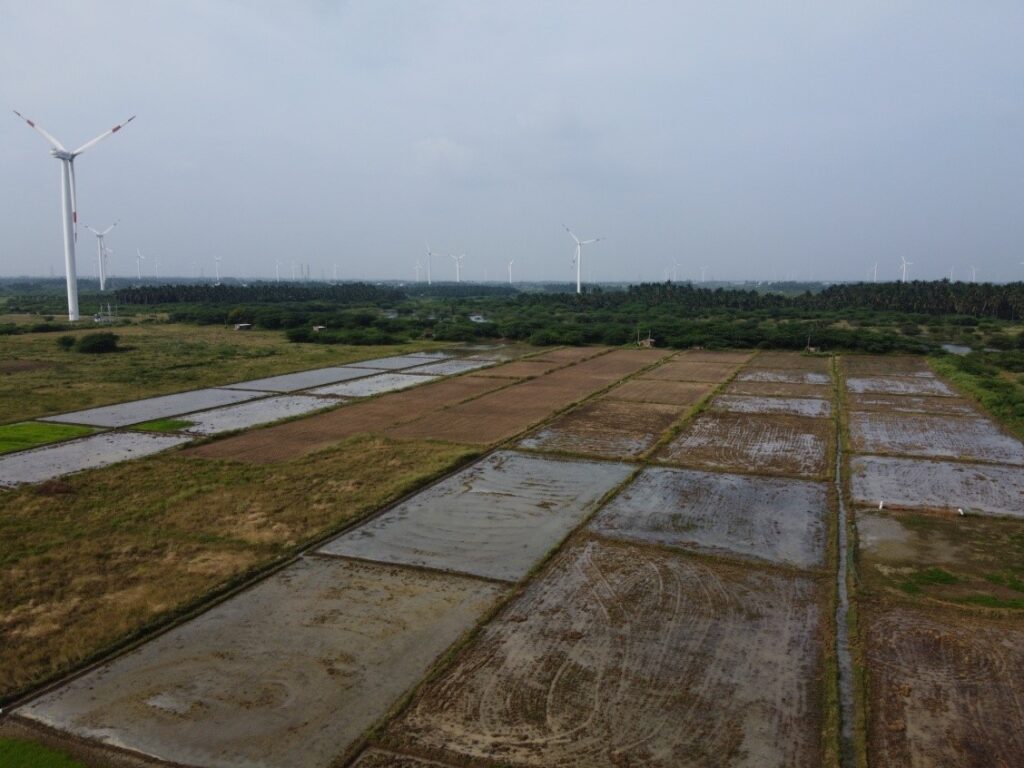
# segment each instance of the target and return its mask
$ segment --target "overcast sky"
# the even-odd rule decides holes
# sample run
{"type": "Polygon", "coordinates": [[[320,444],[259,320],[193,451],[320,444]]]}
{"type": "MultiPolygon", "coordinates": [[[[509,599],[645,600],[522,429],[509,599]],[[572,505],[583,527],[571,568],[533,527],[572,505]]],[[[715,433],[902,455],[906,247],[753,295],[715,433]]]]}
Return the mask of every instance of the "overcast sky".
{"type": "MultiPolygon", "coordinates": [[[[80,221],[100,228],[120,219],[110,238],[114,274],[134,274],[136,248],[159,260],[161,274],[213,274],[216,254],[226,275],[273,277],[276,259],[287,277],[291,262],[310,264],[312,277],[371,278],[411,278],[428,242],[435,252],[433,279],[454,279],[449,252],[466,253],[464,279],[504,278],[510,258],[516,279],[570,279],[572,246],[563,221],[583,236],[608,238],[585,251],[584,272],[596,280],[661,280],[675,268],[679,279],[697,278],[706,264],[708,279],[864,279],[876,261],[880,280],[896,278],[901,255],[912,261],[911,277],[967,276],[973,264],[981,281],[1024,277],[1024,7],[1020,0],[881,2],[534,2],[301,2],[0,0],[0,98],[74,148],[135,113],[136,121],[76,161],[80,221]]],[[[44,140],[9,112],[0,122],[0,275],[63,273],[58,167],[44,140]]],[[[79,274],[95,275],[95,239],[85,230],[79,238],[79,274]]]]}

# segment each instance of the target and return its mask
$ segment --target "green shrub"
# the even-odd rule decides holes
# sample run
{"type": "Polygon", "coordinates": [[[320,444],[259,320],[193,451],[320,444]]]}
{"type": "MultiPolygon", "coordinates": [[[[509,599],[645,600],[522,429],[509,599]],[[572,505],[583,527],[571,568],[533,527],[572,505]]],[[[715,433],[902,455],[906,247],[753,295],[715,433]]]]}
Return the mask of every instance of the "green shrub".
{"type": "Polygon", "coordinates": [[[119,338],[116,334],[109,332],[88,333],[78,340],[75,347],[77,351],[81,353],[96,354],[114,352],[118,351],[117,343],[119,338]]]}
{"type": "Polygon", "coordinates": [[[57,346],[64,350],[70,350],[75,344],[75,337],[71,335],[62,335],[56,339],[57,346]]]}

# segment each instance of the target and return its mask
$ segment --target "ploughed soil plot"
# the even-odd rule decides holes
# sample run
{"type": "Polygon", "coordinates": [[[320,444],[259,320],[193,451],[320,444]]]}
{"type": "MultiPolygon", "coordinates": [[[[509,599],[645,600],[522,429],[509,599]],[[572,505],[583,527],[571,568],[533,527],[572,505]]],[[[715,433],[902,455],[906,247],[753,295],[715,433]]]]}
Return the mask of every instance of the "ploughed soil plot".
{"type": "Polygon", "coordinates": [[[719,470],[818,477],[828,476],[830,469],[829,456],[831,452],[833,428],[831,420],[783,415],[747,414],[708,412],[700,415],[685,426],[679,435],[655,456],[658,461],[719,470]]]}
{"type": "Polygon", "coordinates": [[[300,372],[240,382],[228,385],[224,388],[232,389],[255,390],[270,392],[290,392],[317,386],[370,376],[384,369],[370,369],[363,367],[341,366],[300,372]]]}
{"type": "Polygon", "coordinates": [[[597,533],[617,538],[691,548],[696,550],[775,562],[802,568],[819,568],[825,564],[826,517],[829,507],[828,485],[786,479],[757,477],[661,468],[649,468],[599,512],[589,527],[597,533]]]}
{"type": "Polygon", "coordinates": [[[713,383],[722,382],[732,374],[738,366],[733,363],[715,363],[696,360],[690,361],[687,356],[682,356],[644,373],[643,379],[675,381],[691,381],[713,383]]]}
{"type": "Polygon", "coordinates": [[[1024,472],[1020,467],[875,456],[855,456],[850,459],[850,486],[854,502],[876,507],[882,502],[888,507],[949,511],[960,509],[964,511],[1024,517],[1024,472]]]}
{"type": "Polygon", "coordinates": [[[403,373],[380,373],[369,377],[325,386],[310,390],[308,394],[327,396],[358,397],[366,397],[414,387],[437,379],[437,376],[424,375],[415,375],[403,373]]]}
{"type": "Polygon", "coordinates": [[[847,401],[848,408],[852,411],[879,411],[901,413],[932,413],[952,415],[978,416],[979,412],[969,401],[959,398],[947,397],[894,395],[878,394],[858,394],[848,396],[847,401]]]}
{"type": "Polygon", "coordinates": [[[916,376],[931,378],[935,376],[924,357],[903,355],[871,356],[848,355],[841,358],[842,368],[848,375],[861,376],[889,375],[916,376]]]}
{"type": "Polygon", "coordinates": [[[511,452],[500,452],[485,458],[323,546],[319,553],[455,571],[489,578],[516,581],[591,512],[603,496],[628,477],[633,470],[627,465],[577,461],[560,461],[511,452]]]}
{"type": "Polygon", "coordinates": [[[606,397],[613,399],[634,402],[648,402],[682,406],[693,405],[706,395],[712,388],[712,384],[706,383],[654,380],[638,378],[623,383],[610,391],[606,397]]]}
{"type": "Polygon", "coordinates": [[[794,384],[804,384],[827,385],[831,382],[830,374],[823,372],[809,371],[793,367],[784,367],[774,368],[747,366],[736,377],[738,381],[749,382],[760,382],[794,384]]]}
{"type": "Polygon", "coordinates": [[[330,446],[345,438],[362,433],[378,433],[395,424],[415,419],[422,413],[437,410],[508,385],[507,380],[480,378],[471,375],[434,382],[428,386],[386,395],[374,400],[346,405],[342,408],[296,421],[249,432],[187,450],[188,455],[211,459],[223,459],[256,463],[277,463],[290,460],[330,446]]]}
{"type": "Polygon", "coordinates": [[[642,404],[600,399],[578,408],[536,431],[519,443],[519,447],[543,450],[560,451],[611,458],[636,457],[653,447],[662,433],[674,423],[683,411],[680,407],[660,404],[642,404]]]}
{"type": "Polygon", "coordinates": [[[990,619],[969,610],[927,608],[900,603],[882,604],[869,600],[861,612],[866,644],[867,697],[870,702],[867,741],[869,763],[882,766],[949,766],[983,768],[1019,766],[1024,752],[1024,705],[1019,684],[1024,677],[1024,627],[1019,620],[990,619]]]}
{"type": "Polygon", "coordinates": [[[888,593],[912,600],[923,599],[936,600],[995,608],[1024,610],[1024,525],[1015,520],[972,516],[941,517],[903,512],[891,515],[875,511],[859,511],[856,515],[862,593],[888,593]]]}
{"type": "Polygon", "coordinates": [[[564,347],[545,352],[530,359],[536,360],[569,364],[581,361],[610,351],[611,347],[564,347]]]}
{"type": "Polygon", "coordinates": [[[515,378],[529,378],[539,376],[562,367],[568,363],[528,360],[518,360],[481,371],[474,375],[481,376],[515,378]]]}
{"type": "Polygon", "coordinates": [[[80,736],[181,764],[212,766],[328,766],[417,682],[436,659],[491,606],[502,590],[497,585],[473,579],[333,559],[305,558],[255,586],[131,652],[17,709],[16,714],[80,736]]]}
{"type": "Polygon", "coordinates": [[[811,398],[763,397],[728,395],[720,395],[713,400],[710,407],[717,410],[740,413],[784,414],[826,418],[831,416],[831,404],[828,400],[811,398]]]}
{"type": "Polygon", "coordinates": [[[801,397],[828,399],[833,395],[830,385],[805,384],[782,382],[742,381],[735,380],[726,387],[724,393],[734,395],[801,397]]]}
{"type": "Polygon", "coordinates": [[[479,634],[446,672],[419,691],[408,708],[384,733],[378,746],[457,765],[613,767],[626,766],[809,766],[821,764],[821,611],[819,584],[811,579],[722,564],[711,566],[697,559],[662,549],[587,539],[566,550],[479,634]]]}
{"type": "Polygon", "coordinates": [[[0,486],[38,483],[85,470],[103,467],[160,452],[188,442],[190,438],[186,436],[133,433],[103,433],[67,442],[6,455],[0,458],[0,486]]]}
{"type": "Polygon", "coordinates": [[[337,406],[339,401],[303,395],[284,395],[257,400],[188,415],[183,431],[191,434],[210,435],[252,427],[308,414],[337,406]]]}
{"type": "Polygon", "coordinates": [[[846,382],[847,392],[854,394],[863,394],[870,393],[881,394],[943,396],[955,397],[956,393],[947,385],[943,382],[934,378],[906,376],[897,376],[875,376],[847,377],[846,382]]]}
{"type": "Polygon", "coordinates": [[[264,393],[226,389],[203,389],[96,408],[78,412],[61,414],[43,418],[44,421],[64,422],[116,428],[157,419],[166,418],[206,409],[250,400],[264,396],[264,393]]]}
{"type": "Polygon", "coordinates": [[[929,414],[913,414],[882,412],[855,412],[848,414],[851,443],[854,451],[859,453],[898,454],[1010,464],[1024,464],[1024,444],[1003,432],[989,419],[929,414]]]}
{"type": "Polygon", "coordinates": [[[469,457],[465,448],[437,443],[398,442],[360,436],[297,461],[266,466],[188,459],[178,451],[0,494],[0,697],[7,696],[55,673],[63,672],[116,642],[176,613],[257,568],[278,560],[399,497],[469,457]]]}
{"type": "Polygon", "coordinates": [[[753,352],[729,351],[688,350],[683,352],[679,357],[688,361],[695,361],[738,365],[747,361],[753,356],[753,352]]]}
{"type": "Polygon", "coordinates": [[[757,367],[774,369],[783,368],[792,368],[807,371],[814,371],[827,374],[831,371],[832,363],[831,357],[806,355],[792,352],[777,352],[761,351],[754,362],[757,367]]]}

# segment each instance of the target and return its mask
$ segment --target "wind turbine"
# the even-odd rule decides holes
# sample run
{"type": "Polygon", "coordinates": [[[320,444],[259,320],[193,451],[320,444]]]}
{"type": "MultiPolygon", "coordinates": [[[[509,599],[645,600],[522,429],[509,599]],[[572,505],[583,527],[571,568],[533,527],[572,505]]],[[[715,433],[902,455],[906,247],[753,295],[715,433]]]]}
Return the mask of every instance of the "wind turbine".
{"type": "Polygon", "coordinates": [[[276,282],[280,283],[280,272],[281,260],[275,260],[275,268],[276,282]]]}
{"type": "Polygon", "coordinates": [[[950,271],[950,282],[953,282],[954,276],[954,266],[951,266],[950,271]]]}
{"type": "Polygon", "coordinates": [[[678,268],[680,264],[677,260],[673,259],[673,283],[678,283],[678,268]]]}
{"type": "Polygon", "coordinates": [[[977,283],[977,267],[972,265],[971,269],[972,275],[972,283],[977,283]]]}
{"type": "Polygon", "coordinates": [[[156,279],[159,280],[159,259],[158,255],[153,257],[154,263],[154,274],[156,279]]]}
{"type": "Polygon", "coordinates": [[[507,265],[508,271],[508,277],[509,285],[512,285],[513,280],[512,279],[512,267],[514,263],[514,260],[510,260],[507,265]]]}
{"type": "Polygon", "coordinates": [[[136,258],[137,266],[137,271],[138,279],[141,283],[142,279],[141,268],[141,262],[146,258],[141,254],[141,250],[137,248],[137,260],[136,258]]]}
{"type": "Polygon", "coordinates": [[[222,257],[218,255],[214,256],[216,280],[215,285],[220,285],[221,281],[219,267],[222,257]]]}
{"type": "Polygon", "coordinates": [[[450,258],[455,262],[456,270],[456,281],[457,283],[461,282],[461,269],[465,254],[463,254],[456,256],[453,254],[449,254],[450,258]]]}
{"type": "Polygon", "coordinates": [[[573,239],[576,245],[575,253],[573,261],[575,263],[577,275],[577,286],[576,290],[577,294],[581,294],[581,265],[582,247],[589,244],[596,243],[603,238],[594,238],[581,241],[568,226],[563,224],[563,226],[573,239]]]}
{"type": "Polygon", "coordinates": [[[426,270],[427,282],[428,286],[432,284],[431,273],[431,264],[432,252],[427,244],[426,253],[426,270]]]}
{"type": "Polygon", "coordinates": [[[61,162],[62,211],[69,321],[76,322],[79,318],[75,248],[77,240],[77,207],[74,162],[75,158],[101,141],[119,130],[133,120],[135,116],[101,134],[73,151],[69,151],[49,133],[35,123],[18,112],[13,112],[44,137],[51,145],[51,155],[61,162]]]}
{"type": "Polygon", "coordinates": [[[878,262],[876,261],[873,267],[873,282],[877,284],[877,276],[878,262]]]}
{"type": "Polygon", "coordinates": [[[106,275],[107,250],[105,244],[104,237],[117,225],[117,221],[101,232],[87,225],[85,226],[97,237],[98,253],[98,266],[99,288],[101,292],[105,291],[106,275]]]}
{"type": "Polygon", "coordinates": [[[415,263],[416,282],[419,283],[421,282],[421,278],[422,266],[418,258],[415,263]]]}
{"type": "Polygon", "coordinates": [[[902,255],[901,258],[902,282],[905,283],[907,282],[907,267],[913,264],[913,262],[908,262],[902,255]]]}
{"type": "Polygon", "coordinates": [[[705,265],[700,267],[701,273],[701,283],[706,282],[706,276],[709,266],[705,265]]]}

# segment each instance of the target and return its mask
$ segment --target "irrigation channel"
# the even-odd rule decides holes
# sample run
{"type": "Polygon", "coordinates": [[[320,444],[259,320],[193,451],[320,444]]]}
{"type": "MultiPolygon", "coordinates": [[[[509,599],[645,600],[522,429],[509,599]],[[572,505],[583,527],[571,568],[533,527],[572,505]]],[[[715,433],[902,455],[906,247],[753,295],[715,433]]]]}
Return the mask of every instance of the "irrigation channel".
{"type": "Polygon", "coordinates": [[[842,474],[842,444],[841,429],[836,429],[836,461],[834,481],[836,487],[838,503],[838,567],[837,571],[838,595],[836,610],[836,643],[840,728],[840,765],[844,768],[857,768],[856,746],[854,736],[855,702],[853,680],[853,667],[849,641],[848,547],[847,512],[843,491],[842,474]]]}

